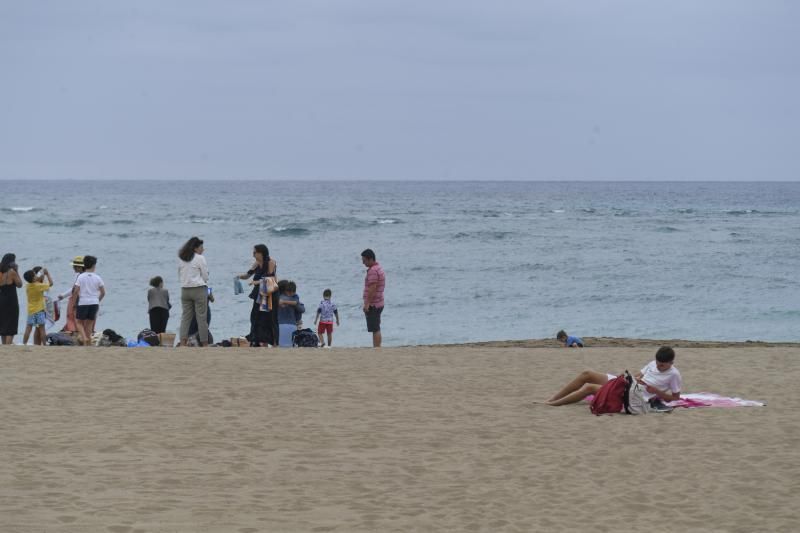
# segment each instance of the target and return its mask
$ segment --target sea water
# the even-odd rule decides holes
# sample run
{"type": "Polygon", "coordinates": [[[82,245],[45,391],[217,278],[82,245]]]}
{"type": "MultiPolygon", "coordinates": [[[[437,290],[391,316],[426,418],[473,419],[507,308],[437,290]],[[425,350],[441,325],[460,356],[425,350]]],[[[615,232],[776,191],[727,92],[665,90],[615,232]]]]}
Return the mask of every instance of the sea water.
{"type": "Polygon", "coordinates": [[[278,264],[278,277],[294,280],[307,310],[303,324],[310,326],[324,289],[331,288],[343,323],[334,331],[334,346],[363,346],[371,343],[360,306],[365,272],[359,255],[366,247],[374,250],[387,275],[383,335],[385,346],[553,337],[560,328],[580,336],[791,341],[800,339],[800,183],[500,182],[120,181],[4,181],[0,210],[0,253],[15,252],[21,271],[37,265],[48,266],[55,279],[55,291],[62,292],[72,284],[71,257],[95,254],[107,291],[97,325],[130,337],[148,325],[146,294],[150,277],[161,274],[174,302],[168,330],[177,331],[180,320],[180,289],[177,276],[177,250],[193,234],[203,238],[215,300],[211,328],[217,339],[248,333],[251,300],[233,293],[233,277],[251,267],[253,244],[265,243],[278,264]]]}

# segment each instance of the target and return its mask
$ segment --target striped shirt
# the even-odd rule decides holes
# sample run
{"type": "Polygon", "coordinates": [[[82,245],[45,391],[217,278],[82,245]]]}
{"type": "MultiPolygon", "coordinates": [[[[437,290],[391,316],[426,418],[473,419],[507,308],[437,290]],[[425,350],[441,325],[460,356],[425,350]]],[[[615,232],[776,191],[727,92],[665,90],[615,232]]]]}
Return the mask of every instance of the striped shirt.
{"type": "Polygon", "coordinates": [[[384,307],[385,274],[379,263],[375,262],[372,266],[368,268],[365,280],[365,284],[363,294],[363,298],[364,302],[371,306],[378,308],[384,307]],[[371,284],[376,284],[377,289],[374,294],[371,301],[367,302],[369,288],[371,284]]]}

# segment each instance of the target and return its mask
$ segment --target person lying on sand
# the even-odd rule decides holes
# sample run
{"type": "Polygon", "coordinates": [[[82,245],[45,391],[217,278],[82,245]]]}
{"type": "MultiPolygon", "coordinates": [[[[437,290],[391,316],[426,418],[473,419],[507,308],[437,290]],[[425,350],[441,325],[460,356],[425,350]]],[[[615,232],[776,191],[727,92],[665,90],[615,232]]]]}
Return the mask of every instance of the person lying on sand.
{"type": "MultiPolygon", "coordinates": [[[[675,352],[671,347],[663,346],[656,352],[655,359],[643,368],[635,375],[635,379],[645,387],[644,399],[648,401],[655,398],[668,402],[679,399],[682,386],[682,380],[680,372],[674,366],[675,352]]],[[[574,379],[568,383],[545,403],[552,406],[559,406],[578,402],[595,393],[608,381],[617,377],[612,374],[601,373],[590,370],[585,370],[574,379]]]]}
{"type": "Polygon", "coordinates": [[[556,337],[558,342],[562,343],[563,347],[574,348],[583,348],[584,346],[583,341],[580,337],[569,335],[563,330],[559,330],[556,337]]]}

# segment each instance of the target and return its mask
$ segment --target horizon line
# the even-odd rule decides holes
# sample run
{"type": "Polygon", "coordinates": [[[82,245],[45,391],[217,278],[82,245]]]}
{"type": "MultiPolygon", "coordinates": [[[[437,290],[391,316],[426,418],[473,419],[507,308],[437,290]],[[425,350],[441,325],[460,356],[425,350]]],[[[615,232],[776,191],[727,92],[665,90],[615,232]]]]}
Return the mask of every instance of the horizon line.
{"type": "Polygon", "coordinates": [[[47,178],[40,177],[32,178],[14,178],[0,177],[0,181],[52,181],[75,182],[177,182],[181,181],[192,182],[284,182],[291,181],[340,183],[347,182],[399,182],[422,183],[444,182],[455,183],[502,183],[515,182],[522,183],[526,182],[537,183],[795,183],[800,182],[800,177],[793,179],[770,179],[766,180],[752,179],[719,179],[715,178],[693,179],[629,179],[625,178],[607,179],[539,179],[505,178],[501,179],[481,178],[460,179],[456,178],[417,178],[413,179],[391,178],[241,178],[237,177],[221,178],[191,178],[187,177],[177,178],[47,178]]]}

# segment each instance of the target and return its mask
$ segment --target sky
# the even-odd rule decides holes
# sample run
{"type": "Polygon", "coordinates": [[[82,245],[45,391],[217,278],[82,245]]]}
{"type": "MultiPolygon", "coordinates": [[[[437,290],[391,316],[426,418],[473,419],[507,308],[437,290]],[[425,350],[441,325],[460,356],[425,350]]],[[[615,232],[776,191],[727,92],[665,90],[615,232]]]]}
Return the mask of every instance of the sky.
{"type": "Polygon", "coordinates": [[[174,179],[615,180],[799,180],[800,171],[800,2],[769,0],[584,1],[356,0],[134,0],[110,2],[106,0],[0,0],[0,179],[174,179]]]}

